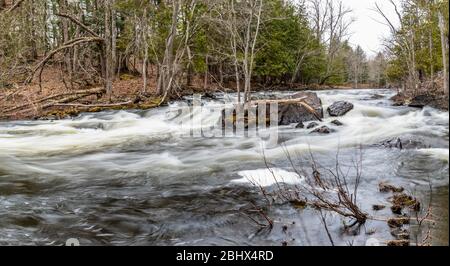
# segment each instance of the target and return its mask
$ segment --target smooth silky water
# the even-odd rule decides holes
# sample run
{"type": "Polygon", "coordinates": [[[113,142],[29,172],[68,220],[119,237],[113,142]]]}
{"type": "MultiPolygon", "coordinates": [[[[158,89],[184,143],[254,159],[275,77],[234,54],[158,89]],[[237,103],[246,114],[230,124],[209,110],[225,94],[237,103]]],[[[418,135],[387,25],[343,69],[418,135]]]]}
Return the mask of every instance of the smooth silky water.
{"type": "MultiPolygon", "coordinates": [[[[333,168],[337,157],[343,166],[349,166],[362,151],[363,176],[358,198],[361,208],[378,217],[392,217],[389,208],[374,214],[370,209],[373,204],[388,204],[388,195],[378,193],[378,182],[385,181],[404,187],[426,206],[431,197],[436,225],[433,231],[433,245],[448,245],[448,208],[449,114],[431,108],[419,109],[404,107],[393,107],[388,99],[396,92],[389,90],[335,90],[318,92],[325,108],[337,100],[352,101],[355,109],[339,119],[345,126],[337,127],[329,123],[334,119],[327,116],[322,124],[335,128],[337,132],[327,135],[311,135],[307,129],[296,129],[294,125],[279,128],[278,146],[266,145],[258,138],[186,138],[187,129],[174,122],[170,113],[179,103],[173,103],[168,107],[146,111],[131,110],[84,114],[69,120],[0,122],[0,245],[63,245],[69,237],[78,239],[82,245],[281,245],[284,241],[291,245],[330,245],[329,240],[316,210],[296,208],[289,204],[274,205],[266,214],[276,221],[273,230],[262,230],[244,214],[254,204],[264,206],[264,196],[251,183],[255,181],[268,189],[275,187],[273,177],[267,172],[263,156],[290,185],[303,181],[293,170],[286,157],[287,151],[294,159],[297,168],[312,169],[307,159],[312,152],[317,163],[324,167],[333,168]],[[418,147],[403,150],[383,147],[379,143],[396,137],[421,142],[418,147]],[[430,197],[430,181],[433,187],[430,197]]],[[[329,229],[337,245],[365,245],[368,238],[375,238],[382,242],[393,239],[385,221],[368,221],[358,234],[349,234],[342,231],[342,219],[329,213],[327,217],[329,229]]],[[[217,100],[204,100],[203,107],[206,113],[200,112],[202,124],[193,126],[202,127],[218,125],[221,115],[219,107],[223,102],[230,102],[236,95],[218,95],[217,100]]],[[[290,92],[267,92],[258,96],[288,96],[290,92]]]]}

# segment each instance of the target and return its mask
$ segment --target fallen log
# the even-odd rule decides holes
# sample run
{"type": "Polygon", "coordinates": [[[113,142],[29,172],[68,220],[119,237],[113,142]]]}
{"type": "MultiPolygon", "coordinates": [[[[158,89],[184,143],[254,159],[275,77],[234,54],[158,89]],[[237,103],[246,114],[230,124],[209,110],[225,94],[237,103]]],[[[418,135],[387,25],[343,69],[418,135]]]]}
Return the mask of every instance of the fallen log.
{"type": "Polygon", "coordinates": [[[97,94],[104,93],[104,88],[97,88],[93,89],[85,90],[70,92],[68,92],[50,96],[32,102],[13,107],[4,111],[4,113],[9,113],[29,106],[39,104],[49,100],[53,100],[53,99],[66,96],[85,95],[87,96],[97,94]]]}
{"type": "Polygon", "coordinates": [[[80,104],[56,103],[51,107],[81,107],[92,108],[96,107],[103,108],[122,106],[124,106],[129,105],[133,103],[132,101],[126,101],[128,102],[124,102],[112,104],[80,104]]]}
{"type": "Polygon", "coordinates": [[[279,104],[288,103],[299,103],[304,101],[308,97],[300,97],[302,98],[294,99],[288,99],[270,100],[260,100],[252,101],[251,100],[250,105],[255,105],[262,104],[267,103],[265,104],[275,103],[279,104]]]}

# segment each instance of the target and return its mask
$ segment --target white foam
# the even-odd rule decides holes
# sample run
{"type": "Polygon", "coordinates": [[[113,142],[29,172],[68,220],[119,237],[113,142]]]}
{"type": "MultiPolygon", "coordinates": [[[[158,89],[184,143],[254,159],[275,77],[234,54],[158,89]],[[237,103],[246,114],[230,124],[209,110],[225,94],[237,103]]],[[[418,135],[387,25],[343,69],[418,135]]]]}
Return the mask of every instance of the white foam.
{"type": "Polygon", "coordinates": [[[299,176],[297,173],[285,171],[285,170],[277,168],[272,168],[268,169],[262,169],[243,171],[237,173],[243,178],[234,180],[231,182],[236,183],[244,184],[246,183],[258,186],[267,187],[271,186],[277,183],[294,184],[299,184],[304,181],[304,177],[299,176]]]}
{"type": "Polygon", "coordinates": [[[434,148],[430,148],[428,149],[419,149],[418,151],[431,156],[437,159],[444,161],[449,162],[449,149],[434,148]]]}

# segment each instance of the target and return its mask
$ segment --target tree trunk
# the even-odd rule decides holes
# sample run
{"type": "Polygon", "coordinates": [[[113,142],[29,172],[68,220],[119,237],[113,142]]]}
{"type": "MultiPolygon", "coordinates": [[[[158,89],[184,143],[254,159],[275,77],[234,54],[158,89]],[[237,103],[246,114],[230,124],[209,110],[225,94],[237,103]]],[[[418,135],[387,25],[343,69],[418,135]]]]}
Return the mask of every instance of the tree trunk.
{"type": "Polygon", "coordinates": [[[112,35],[112,24],[111,20],[112,14],[112,5],[111,0],[104,0],[105,18],[104,24],[105,28],[105,88],[108,99],[111,103],[112,99],[112,92],[113,86],[112,88],[113,70],[113,53],[112,48],[113,50],[112,35]]]}
{"type": "Polygon", "coordinates": [[[209,77],[208,79],[209,71],[209,59],[208,55],[206,55],[205,59],[206,69],[205,67],[204,80],[204,90],[206,91],[207,87],[208,89],[209,77]]]}
{"type": "Polygon", "coordinates": [[[173,0],[173,6],[171,28],[169,35],[166,40],[166,46],[163,61],[160,67],[160,72],[158,82],[158,95],[162,96],[168,94],[171,88],[173,79],[174,70],[173,50],[174,42],[177,32],[178,17],[180,6],[179,0],[173,0]]]}
{"type": "Polygon", "coordinates": [[[441,38],[442,54],[443,59],[444,77],[444,93],[448,99],[449,95],[449,68],[448,70],[449,65],[448,56],[449,56],[448,51],[449,47],[448,46],[448,38],[446,35],[447,29],[445,20],[443,15],[441,11],[439,11],[439,25],[441,38]]]}
{"type": "MultiPolygon", "coordinates": [[[[72,49],[67,49],[64,53],[64,68],[67,74],[69,81],[71,85],[71,89],[73,89],[72,83],[73,79],[72,77],[73,73],[72,68],[72,58],[71,53],[72,49]]],[[[62,19],[61,21],[63,38],[62,43],[66,43],[70,40],[69,31],[69,24],[67,20],[66,19],[62,19]]],[[[66,0],[60,0],[59,3],[59,8],[61,13],[68,13],[67,10],[67,4],[66,0]]]]}

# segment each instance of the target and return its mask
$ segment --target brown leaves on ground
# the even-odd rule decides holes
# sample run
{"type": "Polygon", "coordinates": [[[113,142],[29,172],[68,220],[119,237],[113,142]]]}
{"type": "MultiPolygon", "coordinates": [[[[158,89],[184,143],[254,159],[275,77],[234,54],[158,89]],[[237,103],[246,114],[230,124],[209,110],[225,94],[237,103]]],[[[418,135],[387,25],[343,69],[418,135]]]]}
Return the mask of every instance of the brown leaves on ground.
{"type": "MultiPolygon", "coordinates": [[[[102,84],[83,84],[82,87],[74,82],[73,89],[68,83],[62,75],[60,70],[55,67],[47,67],[42,74],[42,83],[39,87],[39,78],[35,78],[33,82],[25,86],[21,86],[16,83],[8,88],[0,88],[0,119],[31,119],[45,116],[49,113],[56,113],[60,112],[69,115],[73,115],[81,111],[87,111],[88,108],[60,107],[44,107],[49,105],[47,100],[46,106],[42,100],[58,95],[65,94],[69,95],[78,91],[94,88],[101,88],[102,84]],[[24,105],[23,111],[19,108],[18,112],[7,113],[7,111],[24,105]]],[[[149,78],[147,89],[143,94],[143,82],[141,77],[126,74],[122,74],[113,84],[113,94],[111,103],[105,94],[89,95],[73,101],[74,104],[87,105],[115,104],[128,102],[139,103],[150,106],[155,105],[154,100],[156,97],[156,85],[155,78],[149,78]]],[[[56,103],[56,98],[52,100],[56,103]]]]}

